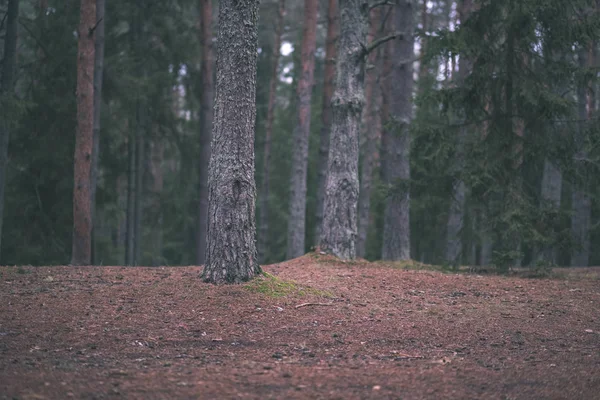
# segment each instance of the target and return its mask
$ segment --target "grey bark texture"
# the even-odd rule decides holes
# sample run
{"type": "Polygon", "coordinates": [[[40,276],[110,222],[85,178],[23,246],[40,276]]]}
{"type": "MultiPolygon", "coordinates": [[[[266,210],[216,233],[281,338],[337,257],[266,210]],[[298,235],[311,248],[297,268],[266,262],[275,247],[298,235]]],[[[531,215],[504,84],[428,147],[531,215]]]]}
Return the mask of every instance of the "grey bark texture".
{"type": "Polygon", "coordinates": [[[213,120],[214,85],[213,67],[214,63],[214,56],[212,40],[212,0],[199,0],[201,29],[200,38],[202,49],[201,76],[202,81],[200,135],[199,181],[200,185],[198,211],[198,226],[196,250],[196,263],[200,265],[204,264],[206,257],[206,243],[208,216],[208,172],[211,153],[211,140],[213,120]]]}
{"type": "MultiPolygon", "coordinates": [[[[460,260],[462,251],[462,236],[465,216],[466,192],[466,185],[461,175],[466,163],[465,147],[467,136],[467,131],[466,127],[460,127],[458,133],[456,140],[456,153],[453,168],[454,179],[450,204],[447,226],[446,255],[446,262],[452,265],[460,264],[460,260]]],[[[459,7],[459,15],[461,24],[467,19],[471,11],[472,4],[472,0],[461,0],[459,7]]],[[[464,81],[468,73],[469,63],[465,57],[461,57],[459,63],[459,70],[457,76],[459,84],[464,81]]]]}
{"type": "Polygon", "coordinates": [[[271,72],[267,116],[264,149],[263,174],[262,188],[260,195],[260,216],[258,240],[258,246],[259,262],[264,264],[268,239],[269,225],[269,203],[270,181],[271,140],[275,113],[275,102],[277,90],[277,84],[279,80],[278,74],[278,70],[285,12],[285,0],[279,0],[278,5],[277,23],[274,37],[273,52],[271,62],[271,72]]]}
{"type": "Polygon", "coordinates": [[[364,0],[341,0],[340,5],[340,31],[335,90],[332,101],[332,124],[331,128],[326,189],[323,221],[321,230],[320,245],[321,250],[346,260],[356,258],[357,221],[357,210],[359,190],[358,168],[359,148],[359,134],[362,112],[364,104],[365,47],[368,27],[368,2],[364,0]]]}
{"type": "MultiPolygon", "coordinates": [[[[572,266],[588,266],[590,255],[590,228],[592,205],[591,197],[589,193],[589,176],[585,169],[580,167],[576,169],[579,180],[578,184],[574,185],[572,196],[572,206],[571,229],[572,236],[575,242],[575,247],[572,253],[570,262],[572,266]]],[[[585,131],[588,123],[596,115],[596,94],[594,88],[588,83],[579,85],[577,92],[578,117],[581,122],[575,138],[577,149],[575,157],[575,166],[583,164],[580,160],[587,158],[585,131]]],[[[579,62],[581,67],[587,66],[592,67],[597,66],[597,43],[593,42],[587,54],[583,49],[580,53],[579,62]]]]}
{"type": "Polygon", "coordinates": [[[297,87],[298,110],[296,126],[294,130],[293,139],[292,171],[290,185],[290,196],[287,243],[287,259],[303,256],[305,250],[306,204],[308,154],[311,113],[311,98],[313,85],[318,3],[317,0],[305,0],[304,15],[304,26],[301,53],[301,72],[297,87]]]}
{"type": "Polygon", "coordinates": [[[315,239],[318,245],[322,223],[328,162],[330,135],[332,114],[331,107],[331,100],[333,96],[335,81],[335,75],[337,52],[337,43],[339,31],[338,4],[338,0],[329,0],[327,15],[327,26],[326,47],[323,94],[322,124],[320,134],[318,168],[318,178],[316,210],[315,239]]]}
{"type": "Polygon", "coordinates": [[[104,57],[105,29],[105,0],[96,0],[96,18],[97,24],[95,32],[95,50],[94,73],[94,104],[93,141],[91,175],[91,188],[90,192],[91,196],[92,220],[92,263],[97,265],[96,234],[97,231],[95,226],[96,216],[96,197],[99,165],[101,116],[104,57]]]}
{"type": "Polygon", "coordinates": [[[386,170],[385,175],[389,189],[384,216],[384,224],[382,258],[386,260],[405,260],[410,259],[410,130],[412,116],[413,68],[412,59],[414,54],[413,17],[413,2],[409,0],[397,0],[394,15],[395,32],[403,32],[403,36],[394,41],[393,54],[393,64],[391,78],[390,115],[393,126],[392,131],[388,137],[385,166],[386,170]]]}
{"type": "MultiPolygon", "coordinates": [[[[0,105],[9,99],[14,98],[14,78],[16,65],[16,61],[18,30],[19,0],[9,0],[6,20],[6,32],[4,40],[2,75],[0,83],[0,105]]],[[[0,114],[0,249],[2,236],[4,202],[6,179],[6,171],[8,164],[8,150],[11,124],[4,114],[0,114]]]]}
{"type": "Polygon", "coordinates": [[[237,283],[249,280],[261,271],[257,261],[255,214],[256,190],[254,176],[254,134],[256,115],[256,79],[258,36],[258,0],[222,0],[220,3],[216,69],[217,73],[213,131],[208,185],[209,189],[209,211],[206,261],[202,280],[213,283],[237,283]]]}
{"type": "MultiPolygon", "coordinates": [[[[381,93],[378,82],[380,61],[382,57],[378,57],[380,51],[373,51],[368,55],[366,73],[365,92],[366,106],[363,113],[363,122],[362,126],[363,138],[362,165],[360,179],[360,185],[358,207],[358,223],[357,256],[365,257],[367,237],[371,213],[370,212],[371,197],[373,182],[373,175],[376,165],[378,154],[379,143],[381,136],[381,93]]],[[[381,7],[371,9],[370,16],[370,24],[368,36],[368,41],[372,42],[378,33],[381,16],[381,7]]]]}

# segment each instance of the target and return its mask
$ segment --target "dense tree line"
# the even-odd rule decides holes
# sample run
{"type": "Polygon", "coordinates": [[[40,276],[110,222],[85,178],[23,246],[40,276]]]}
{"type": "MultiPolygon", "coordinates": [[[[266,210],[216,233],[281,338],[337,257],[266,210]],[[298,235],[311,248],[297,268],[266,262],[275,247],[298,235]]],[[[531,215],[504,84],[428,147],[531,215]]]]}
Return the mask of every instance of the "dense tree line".
{"type": "Polygon", "coordinates": [[[172,0],[167,2],[84,0],[0,0],[0,263],[5,264],[80,264],[171,265],[192,264],[237,265],[240,280],[259,270],[258,263],[278,262],[317,248],[340,257],[397,260],[413,259],[427,263],[510,266],[593,265],[600,262],[598,222],[598,74],[599,0],[398,0],[387,2],[361,0],[251,1],[172,0]]]}

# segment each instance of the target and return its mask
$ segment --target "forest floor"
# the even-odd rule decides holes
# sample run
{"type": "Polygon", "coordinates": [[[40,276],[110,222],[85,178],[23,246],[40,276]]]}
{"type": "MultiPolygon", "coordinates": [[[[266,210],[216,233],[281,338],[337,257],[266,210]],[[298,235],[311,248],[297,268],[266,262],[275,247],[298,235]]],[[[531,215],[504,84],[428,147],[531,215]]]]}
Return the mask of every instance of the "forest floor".
{"type": "Polygon", "coordinates": [[[405,269],[408,265],[360,262],[343,263],[313,253],[288,262],[264,267],[267,275],[244,285],[214,287],[199,280],[200,267],[123,268],[119,267],[0,267],[0,399],[306,399],[597,399],[600,391],[600,268],[557,270],[553,278],[535,279],[511,276],[442,273],[438,271],[405,269]]]}

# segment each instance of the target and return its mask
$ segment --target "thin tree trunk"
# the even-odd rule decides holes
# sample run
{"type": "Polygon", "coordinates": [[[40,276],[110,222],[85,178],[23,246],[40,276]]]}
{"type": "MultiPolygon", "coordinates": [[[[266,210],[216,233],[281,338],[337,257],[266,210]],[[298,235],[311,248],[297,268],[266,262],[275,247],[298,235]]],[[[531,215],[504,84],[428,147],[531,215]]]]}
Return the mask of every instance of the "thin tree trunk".
{"type": "Polygon", "coordinates": [[[411,60],[414,54],[413,19],[413,3],[409,0],[396,0],[396,8],[394,18],[396,31],[405,33],[402,37],[395,41],[391,87],[390,109],[393,125],[394,133],[389,136],[388,150],[386,164],[388,184],[390,188],[384,215],[384,232],[382,258],[386,260],[405,260],[410,259],[410,150],[410,128],[412,116],[413,66],[411,60]]]}
{"type": "MultiPolygon", "coordinates": [[[[572,252],[570,262],[572,266],[588,266],[590,255],[590,233],[592,201],[589,192],[589,175],[584,168],[578,169],[579,185],[575,185],[572,194],[572,206],[571,229],[572,235],[575,242],[575,248],[572,252]]],[[[576,140],[577,150],[575,164],[581,164],[579,160],[587,158],[587,152],[585,148],[585,133],[589,122],[594,118],[596,109],[595,106],[596,101],[594,89],[589,82],[585,85],[580,85],[577,92],[578,102],[578,116],[581,122],[576,135],[576,140]]],[[[587,56],[582,50],[580,54],[580,67],[593,67],[597,65],[597,55],[596,42],[590,44],[587,56]]]]}
{"type": "Polygon", "coordinates": [[[145,105],[142,100],[138,100],[137,113],[135,146],[136,144],[135,159],[136,164],[135,173],[134,220],[134,233],[133,237],[134,243],[134,256],[133,265],[141,265],[142,243],[142,229],[144,186],[144,166],[145,144],[144,131],[146,128],[146,116],[145,105]]]}
{"type": "Polygon", "coordinates": [[[323,210],[325,195],[325,191],[330,140],[330,136],[332,115],[331,100],[334,92],[337,49],[336,45],[339,32],[338,19],[338,0],[328,0],[326,48],[322,107],[322,125],[320,133],[318,168],[318,180],[316,210],[315,239],[318,245],[323,218],[323,210]]]}
{"type": "Polygon", "coordinates": [[[125,264],[129,266],[134,265],[134,235],[135,194],[136,161],[136,156],[135,135],[130,131],[128,139],[128,165],[127,188],[127,199],[126,222],[125,264]]]}
{"type": "MultiPolygon", "coordinates": [[[[14,97],[14,78],[16,66],[18,30],[19,0],[9,0],[6,20],[6,32],[4,40],[3,58],[2,79],[0,82],[0,101],[5,97],[14,97]]],[[[8,164],[8,151],[11,122],[3,113],[0,116],[0,247],[1,249],[2,230],[3,224],[5,188],[6,182],[6,171],[8,164]]]]}
{"type": "Polygon", "coordinates": [[[278,70],[285,12],[285,0],[279,0],[278,5],[278,13],[276,29],[274,39],[273,51],[271,63],[271,73],[268,104],[264,150],[263,175],[262,189],[260,196],[260,219],[258,241],[259,262],[264,263],[265,261],[268,238],[269,208],[270,175],[271,141],[274,118],[275,102],[277,91],[277,84],[279,80],[278,74],[278,70]]]}
{"type": "Polygon", "coordinates": [[[153,254],[152,261],[152,265],[157,266],[162,265],[163,261],[162,253],[163,243],[163,217],[161,199],[163,190],[164,182],[162,166],[164,158],[164,146],[161,140],[157,139],[152,145],[150,164],[150,168],[152,175],[153,207],[156,224],[152,230],[152,248],[153,254]]]}
{"type": "Polygon", "coordinates": [[[100,149],[99,145],[100,141],[100,132],[102,97],[103,69],[104,65],[105,22],[105,0],[96,0],[96,17],[95,44],[94,79],[94,110],[93,133],[93,143],[91,173],[91,203],[92,225],[92,262],[97,265],[98,259],[96,241],[96,198],[100,149]]]}
{"type": "MultiPolygon", "coordinates": [[[[459,264],[462,251],[462,232],[464,224],[466,196],[466,186],[462,176],[462,172],[466,162],[465,147],[467,136],[467,127],[461,127],[457,136],[456,147],[456,153],[454,161],[454,178],[447,225],[446,252],[445,256],[446,262],[452,265],[459,264]]],[[[466,20],[471,12],[472,6],[472,0],[461,0],[459,11],[461,25],[466,20]]],[[[462,83],[468,74],[469,62],[462,56],[459,63],[459,70],[457,76],[458,84],[462,83]]]]}
{"type": "MultiPolygon", "coordinates": [[[[551,207],[556,211],[560,208],[562,188],[562,175],[559,169],[547,158],[544,163],[544,167],[541,186],[541,197],[543,205],[551,207]]],[[[538,256],[538,260],[547,262],[552,264],[556,263],[556,251],[553,243],[544,246],[538,256]]]]}
{"type": "Polygon", "coordinates": [[[209,211],[206,264],[202,276],[203,280],[214,283],[235,283],[249,280],[261,271],[257,261],[255,214],[256,189],[254,177],[254,134],[256,114],[256,76],[258,37],[258,0],[221,0],[219,14],[216,93],[212,148],[209,171],[209,211]]]}
{"type": "Polygon", "coordinates": [[[200,190],[199,197],[198,223],[196,261],[198,265],[204,264],[206,257],[206,241],[208,218],[208,171],[211,152],[211,142],[213,119],[214,85],[213,67],[214,63],[214,56],[212,40],[212,0],[199,0],[201,28],[200,37],[202,48],[201,78],[202,78],[200,145],[201,147],[199,171],[200,190]]]}
{"type": "Polygon", "coordinates": [[[332,101],[332,118],[324,212],[320,243],[321,249],[342,259],[354,259],[356,255],[357,217],[357,210],[359,190],[358,170],[360,121],[364,104],[365,43],[367,38],[368,22],[368,3],[364,0],[345,0],[340,3],[340,36],[335,89],[332,101]]]}
{"type": "MultiPolygon", "coordinates": [[[[373,177],[377,155],[379,141],[381,134],[381,124],[380,103],[381,94],[379,90],[378,79],[378,70],[376,67],[378,56],[378,51],[372,51],[369,55],[367,59],[368,68],[366,72],[365,92],[366,104],[365,111],[363,114],[363,128],[364,140],[363,159],[361,173],[358,208],[358,236],[356,253],[360,257],[365,257],[367,235],[370,221],[370,205],[373,177]]],[[[379,23],[381,18],[381,8],[373,8],[370,13],[370,26],[368,36],[368,42],[372,42],[378,32],[379,23]]]]}
{"type": "Polygon", "coordinates": [[[94,81],[94,60],[95,56],[94,35],[93,29],[96,23],[96,7],[95,0],[81,0],[80,11],[80,22],[78,32],[77,87],[77,126],[74,161],[73,223],[73,237],[71,265],[91,265],[91,163],[93,147],[94,81]]]}
{"type": "Polygon", "coordinates": [[[294,131],[291,181],[290,186],[290,198],[288,223],[287,258],[293,258],[303,255],[305,250],[306,201],[308,152],[311,112],[311,98],[313,84],[318,2],[317,0],[305,0],[304,15],[304,25],[301,58],[302,67],[297,89],[298,108],[297,123],[294,131]]]}

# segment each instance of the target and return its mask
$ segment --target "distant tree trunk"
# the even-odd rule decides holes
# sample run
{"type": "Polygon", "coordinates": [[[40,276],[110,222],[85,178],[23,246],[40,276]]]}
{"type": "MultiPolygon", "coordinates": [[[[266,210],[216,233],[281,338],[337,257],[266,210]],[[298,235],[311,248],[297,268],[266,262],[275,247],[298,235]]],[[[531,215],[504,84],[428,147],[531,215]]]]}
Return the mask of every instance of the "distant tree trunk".
{"type": "Polygon", "coordinates": [[[204,281],[215,283],[236,283],[249,280],[261,271],[257,261],[255,214],[256,190],[254,176],[254,134],[256,114],[256,76],[258,37],[258,0],[221,0],[219,14],[216,93],[212,148],[209,171],[209,211],[206,264],[202,276],[204,281]]]}
{"type": "MultiPolygon", "coordinates": [[[[467,137],[467,127],[460,127],[458,133],[456,143],[456,154],[454,160],[454,178],[447,225],[446,252],[445,256],[446,262],[452,265],[456,265],[460,263],[460,258],[462,251],[462,233],[464,224],[466,195],[466,186],[462,176],[462,172],[464,168],[466,160],[465,149],[465,144],[467,137]]],[[[471,12],[472,6],[472,0],[461,0],[459,7],[459,12],[461,25],[466,20],[471,12]]],[[[459,70],[457,76],[459,86],[467,76],[469,65],[468,61],[465,57],[461,57],[459,63],[459,70]]]]}
{"type": "Polygon", "coordinates": [[[153,253],[152,260],[152,265],[157,266],[162,265],[163,261],[162,253],[163,245],[163,221],[162,204],[161,199],[163,190],[164,182],[162,166],[164,158],[164,146],[161,140],[159,139],[152,143],[150,169],[152,176],[153,206],[153,213],[155,224],[152,229],[152,249],[153,253]]]}
{"type": "Polygon", "coordinates": [[[146,121],[146,115],[145,104],[142,100],[138,100],[138,106],[136,126],[135,141],[136,148],[135,152],[136,172],[135,176],[134,227],[134,233],[133,237],[134,243],[134,256],[133,265],[140,265],[142,252],[142,229],[144,186],[144,166],[145,144],[144,130],[147,128],[146,121]]]}
{"type": "MultiPolygon", "coordinates": [[[[579,184],[575,185],[572,194],[572,206],[571,229],[572,235],[575,242],[575,248],[572,252],[570,262],[572,266],[588,266],[590,255],[590,232],[592,202],[589,190],[589,173],[583,168],[577,168],[579,184]]],[[[596,107],[596,94],[590,83],[579,85],[577,92],[578,104],[578,117],[581,122],[576,135],[577,152],[575,158],[575,165],[583,163],[577,159],[586,159],[587,153],[585,146],[585,132],[588,127],[589,122],[595,117],[596,107]]],[[[591,43],[587,56],[583,50],[580,53],[579,61],[581,67],[587,66],[588,68],[597,66],[597,42],[591,43]]]]}
{"type": "Polygon", "coordinates": [[[332,100],[332,119],[324,211],[320,242],[321,249],[342,259],[354,259],[356,255],[357,217],[357,210],[359,190],[358,167],[359,149],[359,131],[364,101],[365,45],[367,37],[368,23],[368,2],[364,0],[345,0],[340,3],[340,31],[335,91],[332,100]]]}
{"type": "Polygon", "coordinates": [[[201,29],[200,38],[202,50],[201,77],[202,81],[200,135],[200,145],[201,147],[199,171],[200,190],[199,197],[198,223],[196,261],[198,265],[204,264],[206,257],[206,241],[208,217],[208,172],[211,153],[211,140],[213,120],[214,85],[213,67],[214,61],[214,56],[212,40],[212,0],[199,0],[201,29]]]}
{"type": "Polygon", "coordinates": [[[411,0],[396,0],[396,6],[394,18],[396,31],[405,33],[402,37],[395,41],[392,75],[390,83],[391,87],[390,110],[394,132],[388,138],[389,142],[387,146],[386,175],[389,191],[384,216],[384,225],[382,258],[386,260],[405,260],[410,259],[410,165],[410,128],[412,117],[413,65],[412,59],[414,54],[413,19],[413,4],[411,0]]]}
{"type": "MultiPolygon", "coordinates": [[[[7,101],[6,99],[14,97],[14,79],[16,64],[18,30],[19,0],[9,0],[6,20],[6,32],[4,40],[4,45],[2,71],[2,78],[0,82],[0,102],[7,101]]],[[[6,171],[8,164],[8,151],[11,121],[3,113],[0,117],[0,249],[1,245],[3,219],[3,215],[6,179],[6,171]]]]}
{"type": "Polygon", "coordinates": [[[270,169],[271,149],[271,141],[274,118],[275,102],[277,91],[277,84],[279,80],[278,74],[278,70],[285,12],[285,0],[279,0],[278,5],[278,13],[276,29],[274,39],[273,51],[271,63],[271,73],[268,104],[264,150],[263,175],[262,189],[260,196],[260,219],[258,241],[259,262],[264,264],[265,260],[268,234],[269,212],[270,169]]]}
{"type": "Polygon", "coordinates": [[[325,191],[329,150],[332,114],[331,101],[334,90],[337,49],[336,44],[339,30],[338,21],[338,0],[328,0],[326,48],[323,90],[322,111],[322,125],[320,133],[319,146],[317,199],[316,210],[315,241],[319,244],[320,234],[323,218],[323,210],[325,195],[325,191]]]}
{"type": "Polygon", "coordinates": [[[135,230],[134,226],[135,202],[136,161],[136,156],[135,135],[130,131],[128,139],[128,165],[127,188],[127,199],[126,222],[126,232],[125,255],[125,265],[134,265],[134,238],[135,230]]]}
{"type": "Polygon", "coordinates": [[[96,7],[95,0],[81,0],[80,11],[80,22],[78,32],[77,86],[77,129],[75,147],[74,166],[73,219],[72,265],[91,265],[91,163],[93,147],[94,81],[94,63],[95,53],[93,29],[96,23],[96,7]]]}
{"type": "MultiPolygon", "coordinates": [[[[562,188],[562,175],[559,169],[547,158],[544,163],[544,167],[541,186],[541,197],[543,205],[551,207],[556,211],[560,208],[562,188]]],[[[550,263],[556,263],[556,251],[553,243],[544,246],[538,256],[538,260],[550,263]]]]}
{"type": "Polygon", "coordinates": [[[105,0],[96,0],[96,20],[97,26],[95,32],[95,50],[94,73],[94,110],[93,133],[93,151],[91,171],[91,203],[92,225],[92,262],[96,265],[98,256],[96,245],[96,198],[98,175],[100,146],[99,148],[100,138],[100,133],[102,93],[104,54],[105,30],[105,0]]]}
{"type": "Polygon", "coordinates": [[[297,87],[298,110],[297,121],[294,131],[291,180],[290,185],[290,199],[288,225],[287,258],[290,259],[303,255],[305,251],[306,198],[307,186],[307,175],[308,153],[311,113],[311,97],[313,84],[318,2],[317,0],[305,0],[304,15],[304,25],[301,55],[302,68],[297,87]]]}
{"type": "MultiPolygon", "coordinates": [[[[369,55],[367,61],[368,67],[366,73],[365,92],[366,106],[363,115],[363,124],[364,142],[358,206],[358,238],[356,248],[357,255],[360,257],[365,257],[367,235],[369,226],[370,216],[370,205],[373,177],[381,133],[381,125],[380,102],[381,95],[378,84],[378,76],[379,72],[376,66],[378,55],[378,51],[372,51],[369,55]]],[[[381,17],[381,8],[378,7],[371,10],[370,15],[370,25],[367,42],[372,42],[378,32],[379,24],[381,17]]]]}

